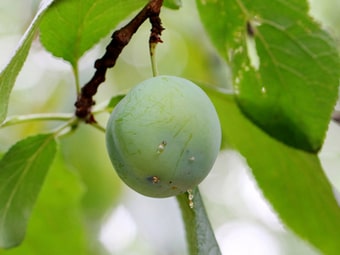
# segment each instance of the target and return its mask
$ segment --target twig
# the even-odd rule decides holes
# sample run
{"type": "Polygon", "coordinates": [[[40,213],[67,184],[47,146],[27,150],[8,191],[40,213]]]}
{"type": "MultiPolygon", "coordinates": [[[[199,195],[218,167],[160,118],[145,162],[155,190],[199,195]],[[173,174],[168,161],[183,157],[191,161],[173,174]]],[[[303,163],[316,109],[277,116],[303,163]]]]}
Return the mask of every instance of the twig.
{"type": "Polygon", "coordinates": [[[156,47],[158,43],[162,43],[161,37],[160,37],[162,32],[164,29],[162,26],[161,21],[159,15],[152,15],[154,16],[150,16],[149,20],[152,26],[151,32],[149,40],[149,49],[151,61],[152,69],[153,76],[157,76],[158,74],[156,59],[155,55],[156,51],[156,47]]]}
{"type": "MultiPolygon", "coordinates": [[[[126,25],[113,33],[111,42],[109,44],[106,48],[106,52],[100,59],[96,60],[94,67],[95,67],[96,71],[94,75],[88,83],[84,85],[78,98],[76,104],[75,102],[76,110],[75,115],[79,118],[84,119],[88,123],[94,123],[96,122],[91,111],[92,106],[95,104],[93,97],[96,93],[100,84],[105,81],[106,70],[114,66],[118,57],[124,48],[129,42],[133,35],[144,22],[147,19],[153,20],[159,18],[159,14],[164,0],[150,0],[148,4],[126,25]]],[[[160,41],[160,37],[155,39],[160,41]]],[[[161,24],[159,19],[158,24],[161,24]]],[[[158,33],[156,31],[151,33],[158,33]]],[[[155,29],[156,30],[160,28],[155,29]]]]}
{"type": "Polygon", "coordinates": [[[162,32],[164,29],[162,26],[160,17],[158,16],[160,15],[153,15],[149,17],[149,20],[152,26],[151,32],[149,40],[149,49],[151,60],[151,61],[153,76],[157,76],[158,74],[156,59],[155,55],[156,49],[157,44],[163,42],[160,37],[162,32]]]}

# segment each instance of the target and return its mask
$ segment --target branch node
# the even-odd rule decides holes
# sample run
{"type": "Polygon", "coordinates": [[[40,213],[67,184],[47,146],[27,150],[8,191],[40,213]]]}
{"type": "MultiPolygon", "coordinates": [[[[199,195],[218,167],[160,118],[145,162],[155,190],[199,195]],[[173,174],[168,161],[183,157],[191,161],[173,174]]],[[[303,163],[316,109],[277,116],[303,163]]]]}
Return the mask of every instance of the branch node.
{"type": "Polygon", "coordinates": [[[79,119],[84,119],[86,123],[94,123],[96,122],[92,113],[92,107],[95,103],[93,97],[97,92],[99,85],[105,81],[106,70],[114,66],[118,57],[124,48],[130,41],[133,35],[144,22],[145,20],[149,18],[152,25],[152,32],[149,39],[155,42],[155,43],[162,42],[160,38],[161,31],[164,29],[161,25],[159,17],[160,10],[164,0],[150,0],[148,4],[126,25],[112,34],[112,40],[106,48],[106,52],[101,58],[96,60],[94,65],[96,72],[88,83],[85,84],[80,93],[75,104],[76,109],[75,114],[79,119]]]}

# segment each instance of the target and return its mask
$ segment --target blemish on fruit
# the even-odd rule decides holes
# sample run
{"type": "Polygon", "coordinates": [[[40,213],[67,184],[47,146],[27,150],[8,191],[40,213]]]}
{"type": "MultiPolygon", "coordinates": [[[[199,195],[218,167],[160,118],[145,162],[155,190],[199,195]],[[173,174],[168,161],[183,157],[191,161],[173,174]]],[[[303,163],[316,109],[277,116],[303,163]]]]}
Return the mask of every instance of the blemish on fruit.
{"type": "Polygon", "coordinates": [[[156,184],[160,182],[160,178],[157,176],[153,176],[149,177],[146,179],[154,184],[156,184]]]}
{"type": "Polygon", "coordinates": [[[194,207],[194,203],[193,201],[194,197],[192,189],[188,189],[190,190],[187,190],[189,203],[189,206],[192,210],[194,207]]]}
{"type": "Polygon", "coordinates": [[[163,140],[158,146],[157,149],[156,153],[157,151],[157,154],[161,154],[164,150],[167,144],[167,142],[163,140]]]}
{"type": "Polygon", "coordinates": [[[190,156],[188,160],[191,162],[195,161],[195,157],[193,155],[191,158],[190,156]]]}

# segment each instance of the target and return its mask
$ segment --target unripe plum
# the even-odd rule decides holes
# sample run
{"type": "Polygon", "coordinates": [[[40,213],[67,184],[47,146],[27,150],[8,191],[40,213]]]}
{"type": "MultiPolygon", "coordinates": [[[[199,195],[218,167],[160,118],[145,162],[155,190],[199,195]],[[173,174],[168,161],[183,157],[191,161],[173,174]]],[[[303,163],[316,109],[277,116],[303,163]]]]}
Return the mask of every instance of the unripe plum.
{"type": "Polygon", "coordinates": [[[131,188],[144,195],[154,197],[167,197],[177,195],[195,187],[208,175],[215,161],[220,148],[221,138],[221,130],[219,120],[215,108],[203,90],[193,83],[185,79],[171,76],[158,76],[144,81],[132,89],[117,105],[111,115],[107,124],[106,141],[109,156],[115,169],[122,180],[131,188]]]}

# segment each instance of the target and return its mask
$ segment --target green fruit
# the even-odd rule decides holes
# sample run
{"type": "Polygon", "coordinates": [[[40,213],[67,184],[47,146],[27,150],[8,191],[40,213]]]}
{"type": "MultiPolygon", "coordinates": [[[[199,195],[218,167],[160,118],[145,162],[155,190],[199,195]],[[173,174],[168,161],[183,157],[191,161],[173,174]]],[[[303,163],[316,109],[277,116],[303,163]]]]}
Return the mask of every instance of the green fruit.
{"type": "Polygon", "coordinates": [[[177,195],[195,187],[208,175],[214,163],[220,148],[221,138],[221,130],[219,120],[213,104],[203,90],[191,82],[181,78],[169,76],[158,76],[153,78],[146,80],[135,87],[118,103],[111,115],[107,125],[106,140],[108,152],[114,167],[122,180],[134,190],[144,195],[154,197],[167,197],[177,195]]]}

